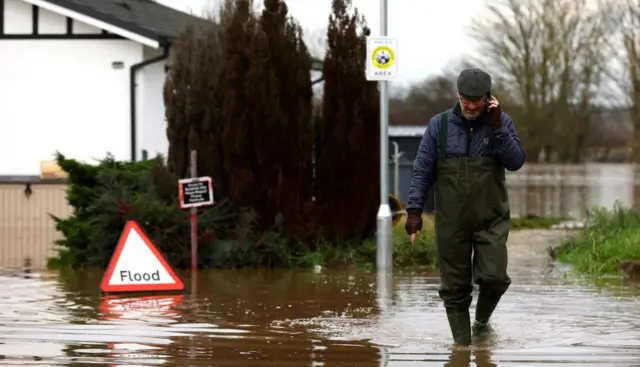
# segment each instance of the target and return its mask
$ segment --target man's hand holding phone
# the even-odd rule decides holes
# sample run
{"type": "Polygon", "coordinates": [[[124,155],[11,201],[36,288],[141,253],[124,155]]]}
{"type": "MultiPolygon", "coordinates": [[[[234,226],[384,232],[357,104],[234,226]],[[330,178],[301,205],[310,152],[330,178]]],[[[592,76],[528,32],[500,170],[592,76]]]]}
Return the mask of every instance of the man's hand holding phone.
{"type": "Polygon", "coordinates": [[[491,96],[488,101],[487,112],[487,121],[493,131],[499,130],[502,126],[502,111],[499,103],[497,99],[493,96],[491,96]]]}

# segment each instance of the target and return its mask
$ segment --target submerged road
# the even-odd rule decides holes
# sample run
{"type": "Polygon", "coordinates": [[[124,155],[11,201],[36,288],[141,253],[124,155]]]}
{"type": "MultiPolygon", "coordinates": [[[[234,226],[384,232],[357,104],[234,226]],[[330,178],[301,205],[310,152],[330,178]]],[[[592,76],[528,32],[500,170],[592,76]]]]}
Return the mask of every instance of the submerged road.
{"type": "Polygon", "coordinates": [[[441,303],[437,296],[438,278],[434,271],[395,272],[388,298],[381,304],[377,296],[376,274],[363,271],[209,271],[201,271],[196,294],[111,299],[101,298],[97,291],[102,273],[87,271],[48,272],[26,276],[0,275],[0,365],[67,366],[107,365],[114,366],[363,366],[452,366],[512,366],[640,366],[640,286],[615,279],[602,280],[599,284],[576,278],[550,262],[545,248],[561,240],[562,231],[527,230],[512,233],[509,240],[511,286],[495,313],[496,338],[488,345],[461,352],[450,351],[451,338],[441,303]]]}

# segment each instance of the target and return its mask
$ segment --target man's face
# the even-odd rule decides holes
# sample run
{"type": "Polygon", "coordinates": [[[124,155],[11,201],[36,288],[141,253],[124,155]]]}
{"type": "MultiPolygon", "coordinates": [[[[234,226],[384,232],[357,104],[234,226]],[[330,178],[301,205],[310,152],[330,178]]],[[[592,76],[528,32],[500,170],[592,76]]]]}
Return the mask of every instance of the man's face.
{"type": "Polygon", "coordinates": [[[483,111],[486,105],[486,100],[484,97],[471,99],[471,98],[464,97],[458,94],[459,99],[463,116],[468,120],[474,120],[478,118],[483,111]]]}

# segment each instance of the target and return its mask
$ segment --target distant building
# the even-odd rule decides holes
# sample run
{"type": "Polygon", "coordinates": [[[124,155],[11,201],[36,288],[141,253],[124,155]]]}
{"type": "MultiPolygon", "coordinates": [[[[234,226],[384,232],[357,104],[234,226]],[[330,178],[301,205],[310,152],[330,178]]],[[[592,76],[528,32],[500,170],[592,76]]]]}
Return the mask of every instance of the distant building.
{"type": "Polygon", "coordinates": [[[397,143],[399,151],[404,152],[403,157],[411,161],[413,161],[417,155],[418,147],[424,133],[426,131],[427,125],[390,125],[388,132],[390,144],[390,151],[392,155],[394,152],[394,147],[393,142],[397,143]]]}
{"type": "MultiPolygon", "coordinates": [[[[389,173],[390,171],[389,185],[392,193],[396,192],[400,202],[406,205],[408,200],[408,191],[411,183],[411,179],[413,171],[413,162],[417,155],[419,145],[428,125],[390,125],[388,131],[390,156],[393,157],[397,146],[398,153],[402,154],[398,162],[398,170],[397,189],[395,184],[394,169],[394,162],[391,163],[389,173]]],[[[432,212],[434,208],[434,190],[431,188],[424,207],[424,212],[432,212]]]]}
{"type": "Polygon", "coordinates": [[[168,152],[163,98],[162,94],[167,61],[172,42],[192,16],[147,0],[0,0],[0,119],[2,126],[0,133],[0,174],[39,174],[41,161],[49,159],[57,150],[70,157],[89,161],[104,158],[107,152],[121,160],[140,159],[144,149],[151,155],[168,152]]]}

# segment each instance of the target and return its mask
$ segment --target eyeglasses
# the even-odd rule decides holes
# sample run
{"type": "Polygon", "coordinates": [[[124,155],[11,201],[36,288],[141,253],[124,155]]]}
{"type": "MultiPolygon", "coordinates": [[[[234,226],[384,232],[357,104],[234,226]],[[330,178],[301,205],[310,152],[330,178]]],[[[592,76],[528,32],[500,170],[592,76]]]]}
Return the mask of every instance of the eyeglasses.
{"type": "Polygon", "coordinates": [[[463,105],[467,106],[472,105],[480,107],[484,105],[486,102],[485,98],[483,97],[475,99],[471,99],[464,97],[460,97],[460,100],[463,105]]]}

